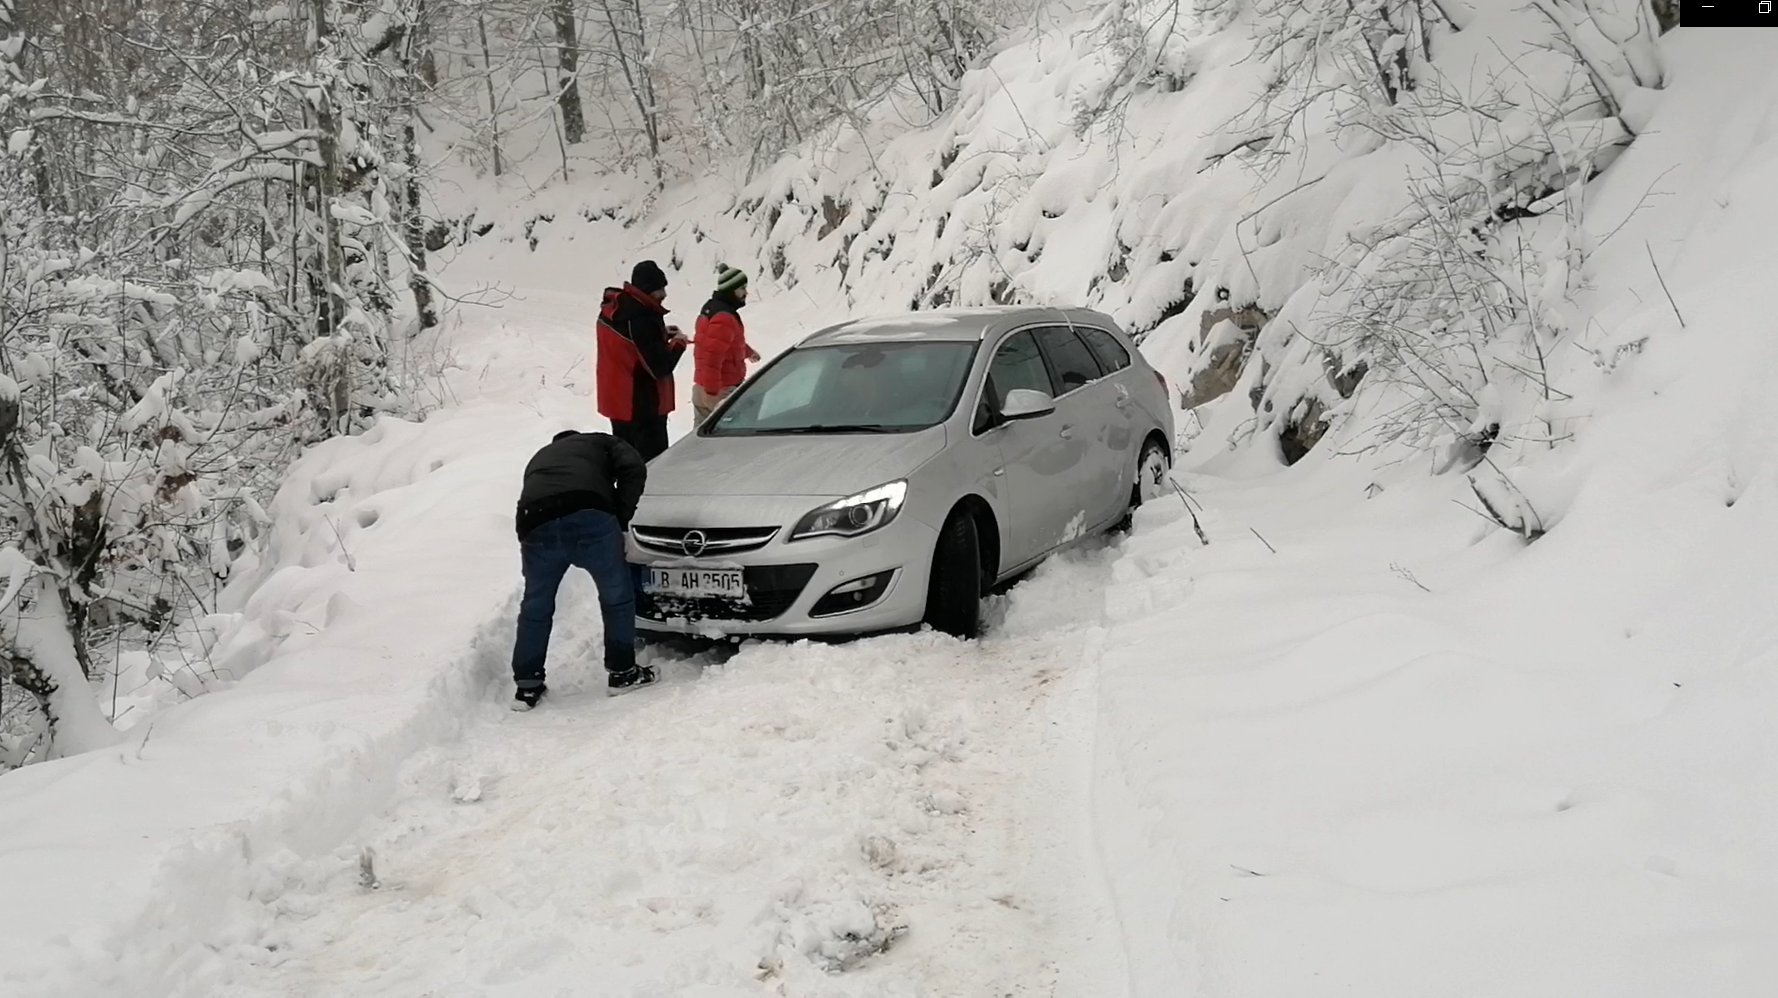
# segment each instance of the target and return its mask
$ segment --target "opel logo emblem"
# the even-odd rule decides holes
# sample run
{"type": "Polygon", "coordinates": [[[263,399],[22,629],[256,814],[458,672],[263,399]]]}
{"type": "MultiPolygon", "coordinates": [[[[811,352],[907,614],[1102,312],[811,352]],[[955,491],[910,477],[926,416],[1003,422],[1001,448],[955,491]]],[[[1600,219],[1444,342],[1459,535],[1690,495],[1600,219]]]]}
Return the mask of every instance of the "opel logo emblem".
{"type": "Polygon", "coordinates": [[[687,557],[698,557],[703,553],[707,545],[708,541],[704,531],[694,529],[687,532],[682,539],[682,550],[687,557]]]}

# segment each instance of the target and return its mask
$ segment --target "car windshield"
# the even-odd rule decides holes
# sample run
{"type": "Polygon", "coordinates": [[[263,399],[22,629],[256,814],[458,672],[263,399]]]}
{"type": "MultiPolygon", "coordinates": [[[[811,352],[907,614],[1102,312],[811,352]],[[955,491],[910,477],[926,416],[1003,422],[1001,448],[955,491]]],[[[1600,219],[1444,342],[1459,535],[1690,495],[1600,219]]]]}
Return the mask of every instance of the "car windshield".
{"type": "Polygon", "coordinates": [[[786,353],[743,387],[716,418],[705,424],[700,433],[718,436],[732,435],[907,432],[927,428],[945,420],[955,408],[975,353],[975,342],[928,342],[843,343],[795,349],[786,353]]]}

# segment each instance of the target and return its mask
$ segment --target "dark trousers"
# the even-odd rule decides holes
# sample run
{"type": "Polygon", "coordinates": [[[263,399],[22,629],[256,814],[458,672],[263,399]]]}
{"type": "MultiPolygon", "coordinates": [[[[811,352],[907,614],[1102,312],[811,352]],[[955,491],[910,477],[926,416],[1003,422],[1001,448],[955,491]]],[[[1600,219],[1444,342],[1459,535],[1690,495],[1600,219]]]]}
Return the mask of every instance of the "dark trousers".
{"type": "Polygon", "coordinates": [[[666,450],[669,444],[666,416],[643,416],[631,421],[611,421],[612,435],[627,443],[637,451],[646,463],[666,450]]]}
{"type": "Polygon", "coordinates": [[[546,658],[559,586],[569,567],[578,567],[590,573],[597,588],[604,631],[604,665],[608,672],[624,672],[635,668],[635,605],[632,567],[626,562],[623,532],[614,516],[599,510],[584,510],[542,524],[525,537],[521,545],[524,585],[513,657],[513,674],[518,690],[544,686],[546,658]]]}

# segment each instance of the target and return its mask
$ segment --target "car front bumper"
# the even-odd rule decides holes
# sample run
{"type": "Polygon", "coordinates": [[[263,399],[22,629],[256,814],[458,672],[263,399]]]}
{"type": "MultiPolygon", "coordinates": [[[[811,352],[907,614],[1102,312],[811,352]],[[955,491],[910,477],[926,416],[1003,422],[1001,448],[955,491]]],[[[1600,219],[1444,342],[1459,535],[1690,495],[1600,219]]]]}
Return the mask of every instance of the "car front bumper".
{"type": "MultiPolygon", "coordinates": [[[[637,628],[643,633],[709,637],[814,637],[863,635],[917,627],[925,616],[927,587],[937,531],[905,511],[877,531],[851,538],[827,536],[790,541],[785,539],[796,519],[824,500],[817,498],[773,503],[781,527],[768,543],[751,551],[686,557],[643,546],[632,533],[627,546],[630,562],[641,567],[741,569],[747,594],[746,601],[668,596],[641,591],[637,595],[637,628]],[[893,573],[884,592],[864,606],[829,615],[813,616],[816,605],[838,586],[887,572],[893,573]]],[[[680,506],[669,498],[649,501],[637,516],[637,529],[655,532],[747,526],[768,522],[763,515],[748,516],[749,501],[714,518],[706,504],[680,506]]]]}

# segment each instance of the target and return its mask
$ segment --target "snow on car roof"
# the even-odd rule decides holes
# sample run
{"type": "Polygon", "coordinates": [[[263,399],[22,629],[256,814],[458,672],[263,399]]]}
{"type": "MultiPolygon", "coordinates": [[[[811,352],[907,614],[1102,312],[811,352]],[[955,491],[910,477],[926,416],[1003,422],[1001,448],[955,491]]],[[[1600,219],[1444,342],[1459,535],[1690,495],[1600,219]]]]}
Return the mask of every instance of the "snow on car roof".
{"type": "MultiPolygon", "coordinates": [[[[970,308],[949,308],[859,319],[824,328],[806,338],[802,346],[893,340],[960,341],[978,341],[989,332],[1002,327],[1047,319],[1061,320],[1064,313],[1055,309],[1038,306],[1002,306],[970,308]]],[[[1071,310],[1069,314],[1078,321],[1080,316],[1071,310]]]]}

